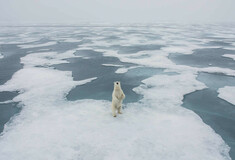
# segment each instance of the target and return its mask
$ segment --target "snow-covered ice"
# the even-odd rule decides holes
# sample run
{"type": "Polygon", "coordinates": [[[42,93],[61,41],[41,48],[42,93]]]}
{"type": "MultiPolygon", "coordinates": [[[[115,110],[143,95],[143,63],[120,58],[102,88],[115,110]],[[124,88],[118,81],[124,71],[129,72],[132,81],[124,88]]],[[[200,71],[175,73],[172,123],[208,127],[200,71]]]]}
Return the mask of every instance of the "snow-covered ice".
{"type": "Polygon", "coordinates": [[[235,55],[230,54],[227,54],[223,55],[223,57],[232,58],[234,61],[235,59],[235,55]]]}
{"type": "Polygon", "coordinates": [[[128,70],[133,69],[138,67],[134,66],[133,67],[123,68],[118,68],[115,72],[115,73],[120,74],[122,74],[128,72],[128,70]]]}
{"type": "MultiPolygon", "coordinates": [[[[144,84],[134,89],[137,93],[141,94],[145,97],[139,102],[127,104],[124,114],[115,119],[111,116],[110,109],[110,101],[94,100],[80,100],[72,102],[68,102],[65,98],[66,94],[74,87],[96,79],[91,79],[83,81],[74,81],[70,71],[59,71],[52,68],[39,67],[22,57],[25,67],[15,73],[10,81],[0,87],[0,91],[13,91],[17,90],[21,93],[12,100],[21,103],[23,106],[21,113],[12,120],[12,122],[7,124],[0,139],[0,158],[5,159],[105,159],[200,159],[215,160],[230,159],[228,153],[229,148],[224,142],[211,128],[204,124],[200,118],[193,112],[181,107],[183,95],[205,87],[205,85],[195,80],[196,75],[190,73],[186,73],[181,75],[161,75],[152,77],[143,81],[144,84]]],[[[29,58],[32,60],[41,57],[39,52],[29,58]]],[[[52,56],[52,61],[57,61],[60,59],[56,56],[52,56]]],[[[43,58],[45,53],[41,53],[43,58]]]]}
{"type": "Polygon", "coordinates": [[[26,49],[30,48],[43,47],[49,46],[57,44],[57,42],[46,42],[48,43],[36,44],[28,45],[30,44],[21,45],[17,45],[20,47],[26,49]]]}
{"type": "Polygon", "coordinates": [[[118,67],[122,67],[124,65],[111,64],[103,64],[101,65],[105,66],[118,67]]]}
{"type": "Polygon", "coordinates": [[[226,86],[222,88],[220,88],[218,89],[218,93],[219,93],[218,97],[219,97],[229,102],[229,103],[233,103],[231,104],[235,105],[235,86],[226,86]]]}

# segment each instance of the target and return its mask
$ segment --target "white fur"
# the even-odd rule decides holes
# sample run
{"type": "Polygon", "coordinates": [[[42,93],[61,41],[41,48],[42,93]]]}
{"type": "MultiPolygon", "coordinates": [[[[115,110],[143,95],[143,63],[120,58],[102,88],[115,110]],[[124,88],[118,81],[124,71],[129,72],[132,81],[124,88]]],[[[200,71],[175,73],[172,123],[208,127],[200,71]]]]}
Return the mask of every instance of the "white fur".
{"type": "Polygon", "coordinates": [[[122,114],[122,102],[125,97],[125,95],[122,89],[121,90],[121,85],[119,81],[115,82],[114,83],[114,89],[112,95],[112,114],[115,118],[116,116],[117,110],[119,114],[122,114]]]}

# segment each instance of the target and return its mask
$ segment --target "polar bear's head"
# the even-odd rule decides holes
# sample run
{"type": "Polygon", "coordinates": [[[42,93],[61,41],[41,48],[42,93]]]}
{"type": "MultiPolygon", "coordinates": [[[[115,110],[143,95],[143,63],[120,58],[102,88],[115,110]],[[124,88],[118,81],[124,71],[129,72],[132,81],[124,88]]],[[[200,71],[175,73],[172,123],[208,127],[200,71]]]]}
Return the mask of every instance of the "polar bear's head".
{"type": "Polygon", "coordinates": [[[114,81],[114,87],[115,89],[120,88],[121,88],[121,84],[120,81],[116,81],[115,83],[114,81]]]}

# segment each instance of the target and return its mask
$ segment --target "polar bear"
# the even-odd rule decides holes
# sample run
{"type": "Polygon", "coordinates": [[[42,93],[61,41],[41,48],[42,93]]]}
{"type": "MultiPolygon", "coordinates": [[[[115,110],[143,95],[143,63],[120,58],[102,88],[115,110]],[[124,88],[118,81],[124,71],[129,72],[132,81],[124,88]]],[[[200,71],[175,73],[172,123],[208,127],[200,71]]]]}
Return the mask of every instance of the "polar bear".
{"type": "Polygon", "coordinates": [[[119,114],[122,114],[122,102],[125,97],[125,95],[122,89],[121,90],[121,85],[119,81],[115,81],[117,82],[114,82],[114,89],[112,95],[112,114],[115,118],[116,116],[116,112],[117,110],[119,114]]]}

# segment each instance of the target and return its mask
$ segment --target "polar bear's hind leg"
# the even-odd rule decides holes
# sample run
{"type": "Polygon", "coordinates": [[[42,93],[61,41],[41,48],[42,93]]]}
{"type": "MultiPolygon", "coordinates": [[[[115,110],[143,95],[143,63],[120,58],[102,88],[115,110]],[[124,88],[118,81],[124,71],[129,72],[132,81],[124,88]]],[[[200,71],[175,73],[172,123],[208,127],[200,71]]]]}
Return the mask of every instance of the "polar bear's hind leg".
{"type": "Polygon", "coordinates": [[[121,105],[118,109],[118,113],[121,114],[122,114],[122,107],[121,105]]]}
{"type": "Polygon", "coordinates": [[[116,110],[115,106],[112,105],[112,113],[113,117],[116,117],[116,110]]]}

